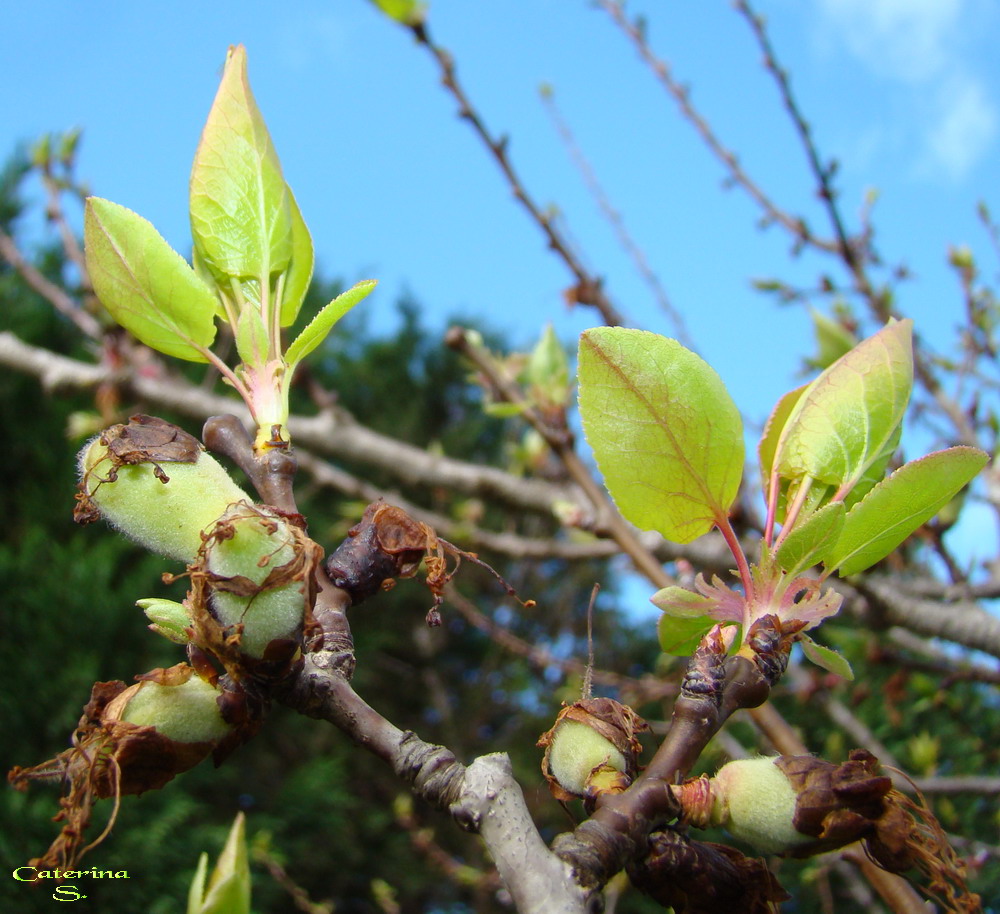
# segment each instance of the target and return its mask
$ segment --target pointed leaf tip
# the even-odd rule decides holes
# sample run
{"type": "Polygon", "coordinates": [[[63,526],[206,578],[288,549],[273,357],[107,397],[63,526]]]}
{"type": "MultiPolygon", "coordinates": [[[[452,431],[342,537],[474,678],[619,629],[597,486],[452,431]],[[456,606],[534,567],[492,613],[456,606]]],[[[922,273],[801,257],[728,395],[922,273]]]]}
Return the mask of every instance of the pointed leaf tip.
{"type": "Polygon", "coordinates": [[[205,352],[214,340],[217,299],[211,290],[179,253],[173,250],[149,221],[123,206],[101,198],[89,197],[85,203],[84,236],[86,265],[96,294],[115,320],[146,345],[165,354],[191,361],[208,362],[205,352]]]}
{"type": "Polygon", "coordinates": [[[228,287],[230,279],[258,279],[266,282],[289,266],[292,256],[292,214],[279,159],[249,84],[245,48],[241,45],[230,47],[221,81],[201,135],[190,177],[190,218],[195,247],[202,262],[223,286],[228,287]]]}
{"type": "Polygon", "coordinates": [[[352,308],[367,296],[378,283],[374,280],[364,280],[342,293],[324,307],[300,333],[287,349],[285,360],[291,366],[298,364],[302,359],[320,345],[338,321],[352,308]]]}
{"type": "Polygon", "coordinates": [[[907,463],[877,485],[847,513],[840,536],[835,545],[823,558],[825,568],[844,576],[860,572],[884,558],[924,523],[930,520],[980,472],[990,459],[986,453],[974,447],[958,446],[937,452],[907,463]]]}
{"type": "Polygon", "coordinates": [[[913,376],[912,343],[912,320],[892,322],[848,352],[820,374],[795,401],[775,445],[773,466],[784,479],[812,478],[837,487],[854,485],[882,455],[901,423],[909,399],[913,376]]]}

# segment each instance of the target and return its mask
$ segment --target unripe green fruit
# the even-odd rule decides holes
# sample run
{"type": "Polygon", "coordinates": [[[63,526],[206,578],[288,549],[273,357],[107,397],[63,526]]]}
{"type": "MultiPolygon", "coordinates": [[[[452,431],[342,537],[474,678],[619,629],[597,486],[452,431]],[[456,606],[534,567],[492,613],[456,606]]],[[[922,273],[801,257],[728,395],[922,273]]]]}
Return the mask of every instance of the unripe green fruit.
{"type": "Polygon", "coordinates": [[[119,465],[99,437],[94,439],[81,451],[79,460],[83,492],[113,526],[151,551],[188,563],[193,561],[201,544],[201,533],[215,522],[231,503],[249,499],[217,461],[204,451],[199,452],[195,463],[165,462],[161,467],[151,462],[119,465]]]}
{"type": "Polygon", "coordinates": [[[247,578],[254,589],[260,587],[273,572],[278,571],[278,577],[272,585],[248,594],[217,588],[212,597],[212,609],[216,618],[226,627],[243,624],[240,648],[245,655],[263,658],[266,646],[274,639],[296,639],[300,633],[305,611],[305,596],[303,582],[281,574],[281,567],[295,561],[297,542],[289,523],[268,509],[236,503],[230,507],[219,521],[219,528],[230,527],[232,535],[212,540],[206,553],[207,567],[212,574],[221,578],[247,578]]]}
{"type": "Polygon", "coordinates": [[[577,796],[584,796],[590,783],[591,775],[599,767],[606,766],[625,773],[628,767],[624,755],[606,738],[584,723],[572,720],[562,720],[553,731],[548,754],[549,771],[563,789],[577,796]]]}
{"type": "Polygon", "coordinates": [[[775,765],[773,758],[736,759],[722,767],[712,781],[714,800],[711,819],[713,824],[721,824],[736,838],[745,841],[761,853],[770,854],[783,853],[798,845],[807,843],[815,839],[796,831],[793,822],[797,799],[793,786],[783,771],[775,765]]]}
{"type": "Polygon", "coordinates": [[[232,728],[223,719],[217,702],[220,692],[197,675],[178,685],[162,685],[148,680],[141,682],[128,700],[120,719],[141,726],[152,726],[162,735],[181,743],[217,742],[228,734],[232,728]]]}

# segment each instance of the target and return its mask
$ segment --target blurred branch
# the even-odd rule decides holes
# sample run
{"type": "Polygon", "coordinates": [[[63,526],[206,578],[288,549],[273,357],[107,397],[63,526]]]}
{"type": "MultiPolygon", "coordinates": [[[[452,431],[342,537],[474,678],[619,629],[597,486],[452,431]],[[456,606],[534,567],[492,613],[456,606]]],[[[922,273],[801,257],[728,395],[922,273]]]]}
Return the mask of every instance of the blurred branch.
{"type": "Polygon", "coordinates": [[[55,309],[73,322],[84,335],[98,341],[102,334],[98,321],[89,313],[83,310],[78,303],[62,288],[49,280],[32,264],[24,257],[11,236],[0,230],[0,254],[20,275],[29,287],[52,304],[55,309]]]}
{"type": "MultiPolygon", "coordinates": [[[[810,125],[806,120],[792,92],[788,74],[778,61],[768,35],[763,17],[755,13],[747,0],[736,0],[734,7],[747,21],[763,54],[765,67],[773,76],[778,86],[782,102],[800,139],[811,171],[818,187],[817,195],[827,211],[836,239],[835,251],[858,281],[866,297],[874,300],[874,294],[864,270],[864,264],[874,258],[866,235],[858,239],[849,236],[837,202],[837,192],[832,184],[836,169],[836,162],[824,163],[814,142],[810,125]]],[[[883,322],[889,317],[887,312],[882,318],[883,322]]]]}
{"type": "MultiPolygon", "coordinates": [[[[388,471],[405,483],[444,486],[459,492],[483,495],[526,510],[548,514],[555,500],[579,501],[573,489],[538,480],[521,478],[497,469],[431,454],[417,447],[375,432],[360,424],[344,410],[334,407],[315,417],[295,417],[290,421],[295,442],[324,453],[359,462],[388,471]]],[[[0,331],[0,364],[38,377],[47,393],[66,388],[90,389],[105,381],[117,383],[145,402],[200,420],[223,413],[234,413],[246,424],[249,416],[242,402],[230,397],[209,392],[180,378],[158,378],[124,372],[113,373],[100,366],[84,363],[23,342],[14,333],[0,331]]]]}
{"type": "Polygon", "coordinates": [[[677,339],[690,349],[694,347],[682,316],[673,306],[659,277],[650,265],[644,253],[629,233],[621,213],[615,208],[602,186],[590,163],[579,146],[571,129],[556,103],[554,92],[550,87],[544,87],[540,93],[544,108],[549,115],[572,160],[580,173],[585,184],[617,236],[622,247],[632,259],[637,271],[649,287],[660,308],[673,324],[677,339]]]}
{"type": "MultiPolygon", "coordinates": [[[[523,657],[540,670],[555,668],[566,674],[584,676],[588,664],[572,658],[562,659],[556,657],[544,647],[524,640],[489,618],[469,600],[452,588],[448,593],[448,603],[456,608],[469,623],[485,633],[500,646],[519,656],[523,657]]],[[[675,696],[678,690],[677,685],[651,675],[644,676],[640,679],[601,669],[593,669],[592,674],[593,682],[620,690],[626,690],[636,697],[637,702],[653,701],[675,696]]]]}
{"type": "Polygon", "coordinates": [[[627,17],[624,5],[620,0],[596,0],[598,6],[608,13],[616,24],[632,43],[642,60],[651,68],[661,85],[679,107],[684,118],[691,124],[708,147],[729,173],[731,181],[745,190],[764,212],[767,221],[783,226],[793,237],[797,246],[807,245],[829,252],[839,252],[839,242],[818,237],[811,232],[804,220],[789,213],[777,205],[749,175],[743,168],[734,152],[724,146],[708,122],[695,107],[691,101],[689,90],[675,79],[668,63],[653,52],[641,27],[627,17]]]}
{"type": "MultiPolygon", "coordinates": [[[[431,454],[416,447],[379,434],[358,423],[346,411],[334,409],[313,417],[292,417],[290,426],[297,445],[380,468],[409,484],[444,486],[462,493],[483,495],[527,511],[549,513],[555,501],[568,500],[587,510],[575,488],[519,477],[495,469],[431,454]]],[[[120,384],[146,403],[203,421],[217,414],[236,413],[245,423],[249,418],[241,403],[229,397],[213,394],[180,379],[168,379],[117,373],[26,344],[10,332],[0,332],[0,364],[38,377],[47,393],[66,388],[90,389],[107,380],[120,384]]],[[[862,578],[853,586],[840,581],[832,583],[846,595],[845,607],[883,626],[899,626],[925,636],[941,638],[1000,657],[1000,621],[970,600],[942,603],[908,593],[899,577],[862,578]]],[[[652,584],[665,587],[671,580],[659,562],[686,558],[698,567],[725,572],[732,560],[717,538],[707,537],[701,542],[682,547],[638,534],[626,525],[622,528],[637,556],[642,556],[652,584]]],[[[598,523],[596,533],[611,527],[598,523]]]]}
{"type": "Polygon", "coordinates": [[[872,574],[856,579],[852,585],[867,601],[871,616],[883,625],[897,625],[924,636],[943,638],[964,646],[1000,657],[1000,619],[969,599],[942,604],[923,598],[908,591],[906,583],[899,575],[872,574]]]}
{"type": "Polygon", "coordinates": [[[72,166],[66,165],[67,178],[60,180],[56,178],[53,172],[53,163],[51,157],[40,166],[42,182],[47,195],[46,216],[49,221],[56,225],[64,251],[69,261],[74,264],[81,274],[83,285],[89,285],[84,253],[75,233],[69,224],[62,207],[61,196],[63,190],[71,190],[82,204],[85,195],[82,189],[74,187],[71,174],[72,166]]]}
{"type": "Polygon", "coordinates": [[[451,327],[446,337],[447,344],[470,360],[483,374],[503,400],[519,406],[521,417],[539,433],[563,464],[569,476],[583,492],[597,514],[597,522],[632,561],[637,569],[659,588],[673,584],[673,578],[665,572],[660,561],[642,544],[633,528],[623,519],[614,504],[576,453],[572,437],[566,428],[553,428],[525,396],[518,385],[509,378],[485,347],[473,343],[466,331],[459,327],[451,327]]]}
{"type": "Polygon", "coordinates": [[[624,318],[604,291],[602,279],[590,273],[573,250],[572,246],[556,226],[552,216],[545,213],[529,193],[514,167],[507,150],[508,139],[491,134],[482,117],[472,103],[458,79],[454,61],[450,53],[432,41],[425,23],[417,23],[408,27],[417,42],[429,52],[439,67],[442,84],[451,94],[457,103],[460,117],[467,121],[490,153],[503,173],[516,200],[522,204],[532,220],[542,231],[549,247],[566,265],[576,280],[574,286],[565,293],[570,303],[592,306],[597,309],[606,324],[619,325],[624,323],[624,318]]]}

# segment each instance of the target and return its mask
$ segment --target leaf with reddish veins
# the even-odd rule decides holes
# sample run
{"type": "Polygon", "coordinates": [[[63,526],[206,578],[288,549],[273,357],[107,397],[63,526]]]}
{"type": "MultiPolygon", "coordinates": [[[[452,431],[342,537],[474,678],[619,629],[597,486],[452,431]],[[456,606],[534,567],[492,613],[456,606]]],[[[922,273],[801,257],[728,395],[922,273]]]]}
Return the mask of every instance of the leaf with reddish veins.
{"type": "Polygon", "coordinates": [[[579,351],[579,404],[585,432],[610,494],[624,517],[642,530],[655,530],[676,543],[689,543],[724,520],[738,492],[745,457],[740,415],[717,373],[700,358],[673,340],[644,331],[614,327],[587,330],[581,337],[579,351]]]}
{"type": "Polygon", "coordinates": [[[902,420],[910,395],[913,373],[911,334],[913,322],[908,319],[891,323],[842,357],[813,381],[797,401],[785,423],[775,450],[774,466],[782,477],[790,479],[809,477],[844,489],[861,479],[867,469],[882,456],[902,420]]]}

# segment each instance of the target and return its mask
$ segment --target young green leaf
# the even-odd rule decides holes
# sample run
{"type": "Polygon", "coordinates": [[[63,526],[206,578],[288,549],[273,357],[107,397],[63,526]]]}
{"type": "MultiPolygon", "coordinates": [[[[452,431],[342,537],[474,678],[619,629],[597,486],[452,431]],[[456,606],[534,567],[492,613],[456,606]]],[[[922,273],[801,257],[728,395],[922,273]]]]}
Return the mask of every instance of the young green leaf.
{"type": "Polygon", "coordinates": [[[426,15],[427,4],[418,0],[372,0],[375,6],[379,8],[384,14],[403,25],[414,26],[422,24],[426,15]]]}
{"type": "Polygon", "coordinates": [[[878,333],[864,341],[824,371],[799,398],[786,422],[776,449],[774,465],[782,477],[789,478],[809,477],[843,488],[859,480],[869,466],[879,458],[900,424],[909,398],[912,382],[911,320],[890,323],[878,333]]]}
{"type": "Polygon", "coordinates": [[[259,278],[265,283],[288,266],[292,256],[292,210],[278,158],[248,83],[245,48],[238,46],[229,50],[222,80],[205,125],[195,157],[190,180],[190,215],[194,244],[203,263],[225,288],[231,279],[259,278]]]}
{"type": "Polygon", "coordinates": [[[340,318],[370,293],[376,284],[376,280],[367,280],[358,283],[338,296],[321,310],[290,345],[285,355],[285,360],[290,366],[294,366],[319,345],[326,337],[340,318]]]}
{"type": "Polygon", "coordinates": [[[202,852],[199,856],[197,867],[188,891],[186,914],[200,914],[201,903],[205,893],[205,885],[207,878],[208,862],[209,858],[207,852],[202,852]]]}
{"type": "Polygon", "coordinates": [[[832,502],[811,515],[802,523],[796,525],[783,540],[776,553],[775,557],[781,568],[792,577],[820,561],[821,557],[837,542],[845,521],[846,510],[842,502],[832,502]]]}
{"type": "Polygon", "coordinates": [[[772,471],[776,450],[787,420],[799,399],[809,386],[803,385],[783,395],[773,409],[765,425],[758,447],[758,461],[762,477],[762,481],[765,492],[767,491],[769,478],[772,471]]]}
{"type": "Polygon", "coordinates": [[[895,432],[886,442],[881,453],[877,456],[846,495],[844,499],[845,507],[849,510],[864,498],[870,490],[884,478],[890,461],[897,450],[902,436],[902,422],[896,428],[895,432]]]}
{"type": "Polygon", "coordinates": [[[200,860],[195,879],[189,892],[188,903],[188,914],[250,914],[251,883],[245,831],[245,818],[243,813],[238,813],[230,830],[225,847],[221,853],[206,888],[204,884],[204,871],[200,860]],[[199,892],[203,893],[200,898],[195,895],[199,892]]]}
{"type": "Polygon", "coordinates": [[[548,323],[539,341],[532,351],[525,369],[526,378],[532,397],[541,402],[543,406],[549,405],[559,407],[567,406],[570,392],[569,365],[566,353],[556,335],[551,323],[548,323]]]}
{"type": "Polygon", "coordinates": [[[238,354],[244,365],[259,367],[263,366],[269,357],[269,336],[259,310],[251,307],[241,309],[238,319],[235,340],[238,354]]]}
{"type": "Polygon", "coordinates": [[[658,639],[662,651],[673,656],[688,656],[692,654],[705,634],[717,624],[716,620],[707,615],[687,618],[672,616],[665,614],[658,621],[658,639]]]}
{"type": "Polygon", "coordinates": [[[813,322],[818,354],[811,360],[811,365],[823,369],[829,366],[852,349],[859,341],[841,323],[815,309],[811,309],[810,316],[813,322]]]}
{"type": "Polygon", "coordinates": [[[172,249],[149,222],[129,209],[101,198],[91,197],[86,200],[84,219],[84,236],[87,268],[96,294],[115,320],[148,346],[165,354],[191,361],[208,362],[205,352],[214,340],[217,299],[210,289],[178,253],[172,249]]]}
{"type": "Polygon", "coordinates": [[[295,321],[311,280],[314,266],[314,250],[311,237],[292,192],[287,188],[291,219],[291,235],[292,255],[282,294],[280,321],[282,327],[290,326],[295,321]]]}
{"type": "Polygon", "coordinates": [[[583,333],[579,349],[579,400],[584,429],[610,494],[624,517],[641,529],[655,530],[674,542],[689,543],[724,519],[738,492],[744,460],[742,425],[738,411],[717,373],[700,358],[675,341],[644,331],[604,326],[583,333]]]}
{"type": "Polygon", "coordinates": [[[975,448],[960,446],[933,453],[906,464],[873,488],[865,498],[848,512],[841,534],[834,547],[822,558],[826,569],[846,576],[864,570],[890,553],[914,531],[929,520],[978,474],[988,461],[987,454],[975,448]]]}
{"type": "Polygon", "coordinates": [[[704,595],[680,586],[668,586],[657,591],[649,600],[666,614],[676,618],[691,618],[703,616],[714,605],[712,600],[704,595]]]}
{"type": "Polygon", "coordinates": [[[848,681],[853,681],[854,675],[850,663],[840,654],[832,649],[816,643],[806,635],[800,635],[800,641],[804,653],[809,660],[818,666],[848,681]]]}

